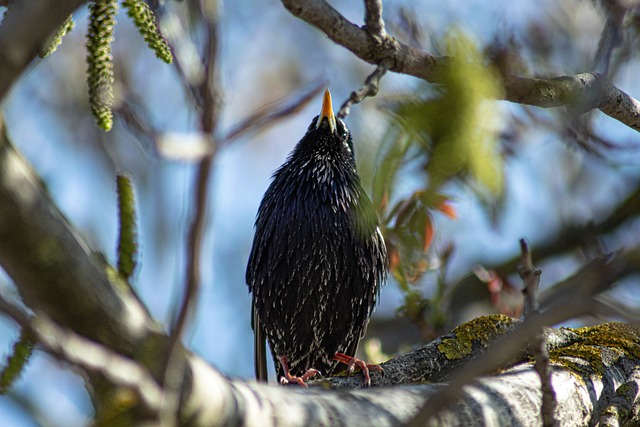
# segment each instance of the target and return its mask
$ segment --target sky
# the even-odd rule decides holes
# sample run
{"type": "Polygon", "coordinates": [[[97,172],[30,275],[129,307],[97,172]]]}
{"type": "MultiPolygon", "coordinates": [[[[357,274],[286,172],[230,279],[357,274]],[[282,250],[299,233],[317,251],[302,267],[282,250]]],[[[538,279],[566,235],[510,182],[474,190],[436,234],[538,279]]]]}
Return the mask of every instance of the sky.
{"type": "MultiPolygon", "coordinates": [[[[54,55],[33,65],[14,88],[3,108],[11,137],[45,181],[59,207],[92,246],[114,261],[117,230],[114,171],[131,175],[138,197],[142,261],[133,284],[156,318],[167,325],[184,281],[184,250],[194,172],[194,162],[161,157],[119,123],[107,135],[96,129],[87,107],[83,47],[87,10],[76,12],[76,28],[54,55]]],[[[250,299],[244,280],[244,270],[250,248],[256,211],[271,175],[304,133],[311,118],[320,112],[320,95],[300,112],[259,133],[247,135],[221,151],[214,164],[203,251],[202,289],[195,318],[186,337],[186,345],[228,376],[250,378],[253,373],[252,336],[249,319],[250,299]]],[[[483,207],[467,188],[451,188],[459,218],[456,222],[438,216],[436,246],[454,240],[457,247],[450,274],[464,276],[477,262],[495,262],[517,254],[519,237],[525,236],[534,242],[548,238],[563,222],[598,218],[605,203],[622,198],[638,178],[636,162],[617,159],[607,164],[573,148],[542,128],[525,132],[505,172],[509,183],[504,220],[496,226],[483,213],[483,207]],[[566,180],[577,184],[571,187],[558,184],[566,180]],[[578,202],[586,194],[588,202],[578,202]]],[[[374,70],[289,13],[276,1],[224,1],[221,10],[220,80],[224,98],[219,135],[266,102],[325,81],[338,105],[374,70]]],[[[515,31],[538,21],[548,23],[556,13],[571,13],[581,41],[572,54],[594,52],[602,22],[587,2],[567,1],[558,6],[555,1],[385,1],[390,15],[401,6],[410,6],[416,18],[434,38],[456,25],[484,42],[505,31],[515,31]]],[[[92,412],[82,381],[65,365],[38,351],[10,396],[0,398],[0,419],[16,426],[82,426],[92,412]],[[32,406],[34,421],[17,402],[32,406]]],[[[118,18],[114,48],[118,78],[127,78],[147,109],[149,120],[159,133],[192,133],[198,117],[185,104],[186,97],[176,77],[174,68],[153,58],[122,11],[118,18]]],[[[375,102],[367,101],[353,108],[347,122],[354,136],[357,158],[365,170],[375,157],[376,133],[382,130],[375,102]]],[[[617,141],[637,141],[637,134],[609,118],[598,115],[595,125],[617,141]]],[[[411,77],[390,74],[383,79],[380,95],[414,90],[421,84],[411,77]]],[[[383,291],[377,316],[392,316],[402,296],[391,283],[383,291]]],[[[0,316],[0,357],[8,353],[18,333],[12,323],[0,316]]],[[[615,83],[638,99],[637,62],[633,62],[615,83]]],[[[585,71],[574,57],[553,58],[551,67],[561,75],[585,71]]],[[[333,2],[348,19],[361,24],[362,1],[333,2]]],[[[542,278],[544,285],[572,272],[571,262],[549,266],[542,278]]],[[[1,292],[12,295],[16,292],[7,277],[0,277],[1,292]]],[[[518,106],[498,102],[503,115],[517,114],[518,106]]],[[[640,304],[635,293],[623,289],[622,294],[640,304]]],[[[411,191],[411,179],[407,179],[403,191],[411,191]]]]}

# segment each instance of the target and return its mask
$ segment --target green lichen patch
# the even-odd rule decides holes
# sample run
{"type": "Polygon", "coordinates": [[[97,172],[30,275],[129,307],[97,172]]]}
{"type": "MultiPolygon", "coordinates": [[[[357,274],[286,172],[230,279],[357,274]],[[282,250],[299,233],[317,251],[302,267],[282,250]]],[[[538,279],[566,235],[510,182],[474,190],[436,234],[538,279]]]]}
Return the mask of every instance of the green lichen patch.
{"type": "Polygon", "coordinates": [[[448,360],[460,359],[470,354],[473,348],[473,344],[476,343],[485,347],[489,344],[496,335],[504,335],[508,330],[514,320],[506,315],[492,315],[480,317],[457,327],[451,331],[454,336],[453,338],[446,338],[438,345],[438,349],[448,360]]]}
{"type": "Polygon", "coordinates": [[[587,344],[601,346],[617,349],[622,351],[627,358],[640,359],[640,328],[623,323],[612,322],[591,327],[586,327],[573,330],[584,338],[587,344]]]}
{"type": "Polygon", "coordinates": [[[629,359],[640,360],[640,328],[623,323],[608,323],[600,325],[569,330],[577,334],[579,341],[564,347],[550,350],[550,360],[568,367],[576,372],[602,374],[606,365],[613,362],[621,356],[629,359]],[[577,358],[584,362],[576,361],[577,358]]]}

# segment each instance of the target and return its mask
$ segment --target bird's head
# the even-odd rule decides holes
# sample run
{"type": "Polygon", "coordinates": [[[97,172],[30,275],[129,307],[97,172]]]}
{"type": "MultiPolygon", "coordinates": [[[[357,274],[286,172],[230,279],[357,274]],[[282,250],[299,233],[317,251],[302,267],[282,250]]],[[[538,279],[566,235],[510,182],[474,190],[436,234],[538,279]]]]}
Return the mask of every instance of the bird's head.
{"type": "Polygon", "coordinates": [[[313,119],[302,142],[307,142],[315,147],[308,147],[313,149],[317,149],[323,146],[347,152],[353,158],[353,145],[350,131],[344,122],[340,119],[335,117],[332,106],[331,94],[327,88],[324,93],[322,106],[320,114],[313,119]]]}

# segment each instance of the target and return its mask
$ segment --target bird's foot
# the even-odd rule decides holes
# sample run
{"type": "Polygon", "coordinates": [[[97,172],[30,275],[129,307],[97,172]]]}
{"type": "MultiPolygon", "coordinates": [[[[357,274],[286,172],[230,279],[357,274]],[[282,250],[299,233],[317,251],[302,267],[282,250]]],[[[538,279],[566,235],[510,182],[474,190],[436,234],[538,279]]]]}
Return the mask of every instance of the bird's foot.
{"type": "Polygon", "coordinates": [[[320,371],[315,369],[308,369],[301,377],[291,375],[289,370],[286,356],[279,356],[279,359],[283,368],[284,374],[280,379],[280,384],[283,385],[297,384],[298,385],[306,388],[308,387],[305,382],[314,377],[320,374],[320,371]]]}
{"type": "Polygon", "coordinates": [[[363,374],[365,382],[365,386],[371,386],[371,381],[369,371],[375,371],[384,373],[383,369],[380,365],[376,364],[368,364],[361,360],[351,356],[337,352],[333,359],[337,361],[347,365],[349,374],[353,373],[356,367],[360,369],[363,374]]]}

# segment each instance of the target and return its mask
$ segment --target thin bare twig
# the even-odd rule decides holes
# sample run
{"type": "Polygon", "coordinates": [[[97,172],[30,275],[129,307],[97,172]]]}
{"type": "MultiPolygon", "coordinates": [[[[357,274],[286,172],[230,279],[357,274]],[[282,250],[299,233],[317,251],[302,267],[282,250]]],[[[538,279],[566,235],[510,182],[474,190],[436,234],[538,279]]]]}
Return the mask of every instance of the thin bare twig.
{"type": "Polygon", "coordinates": [[[520,244],[522,256],[521,259],[521,265],[518,266],[517,270],[525,285],[523,291],[525,298],[524,316],[526,317],[537,311],[539,307],[538,296],[538,287],[540,279],[541,271],[534,268],[532,260],[532,256],[527,243],[525,239],[520,239],[520,244]]]}
{"type": "Polygon", "coordinates": [[[182,300],[174,326],[171,332],[169,350],[164,367],[163,384],[166,394],[161,416],[161,423],[177,424],[180,391],[184,378],[181,374],[183,370],[179,363],[182,359],[179,355],[181,348],[179,344],[186,329],[189,319],[194,316],[195,303],[199,294],[201,277],[200,272],[200,262],[208,196],[210,176],[217,146],[213,134],[217,124],[219,99],[217,76],[218,31],[217,16],[211,3],[191,2],[197,8],[206,36],[203,60],[204,78],[196,84],[185,81],[186,86],[192,86],[195,102],[200,108],[200,122],[201,132],[211,138],[211,151],[199,161],[194,186],[194,200],[192,218],[187,235],[186,272],[185,284],[182,300]]]}
{"type": "Polygon", "coordinates": [[[367,97],[376,95],[379,89],[380,80],[389,69],[390,63],[388,60],[383,60],[371,74],[367,78],[363,86],[357,91],[352,92],[350,96],[342,105],[336,117],[343,119],[349,114],[351,105],[362,102],[367,97]]]}
{"type": "MultiPolygon", "coordinates": [[[[552,371],[551,372],[549,355],[545,340],[543,328],[542,327],[531,337],[530,344],[530,350],[533,354],[535,362],[534,367],[541,381],[542,401],[541,414],[544,427],[553,427],[559,425],[555,417],[555,412],[557,405],[556,395],[551,382],[552,371]]],[[[541,271],[535,268],[533,264],[531,252],[525,239],[520,239],[520,243],[522,255],[522,263],[519,267],[518,272],[524,283],[525,305],[524,314],[526,318],[538,313],[539,304],[538,299],[538,287],[540,279],[541,271]]]]}
{"type": "Polygon", "coordinates": [[[272,125],[278,120],[286,117],[299,111],[306,106],[308,102],[314,98],[327,84],[323,81],[314,84],[307,90],[293,99],[286,97],[263,106],[251,114],[236,125],[222,138],[222,144],[226,145],[229,144],[239,137],[250,132],[257,132],[263,127],[272,125]]]}
{"type": "Polygon", "coordinates": [[[365,6],[365,24],[368,31],[377,43],[382,43],[387,34],[386,33],[384,21],[382,17],[382,12],[383,6],[381,0],[364,0],[365,6]]]}
{"type": "Polygon", "coordinates": [[[526,344],[543,327],[557,324],[572,318],[594,312],[594,303],[593,296],[611,286],[625,271],[626,259],[619,260],[602,257],[593,260],[567,281],[572,290],[570,294],[559,292],[552,305],[544,312],[531,314],[515,331],[507,334],[500,340],[490,347],[482,357],[472,361],[457,372],[451,379],[448,386],[428,399],[412,420],[407,425],[411,427],[423,426],[442,409],[457,398],[465,385],[472,383],[478,377],[495,371],[508,365],[511,359],[526,348],[526,344]]]}
{"type": "Polygon", "coordinates": [[[542,399],[541,414],[544,427],[554,427],[559,425],[558,421],[555,416],[555,412],[557,407],[557,397],[551,381],[552,374],[549,355],[545,340],[543,329],[542,328],[532,337],[532,344],[530,348],[534,356],[534,368],[540,378],[541,384],[542,399]]]}
{"type": "Polygon", "coordinates": [[[621,1],[614,0],[609,2],[601,2],[607,15],[606,22],[601,34],[593,64],[594,70],[604,75],[608,75],[613,50],[622,44],[623,37],[622,28],[625,15],[628,9],[621,1]]]}

